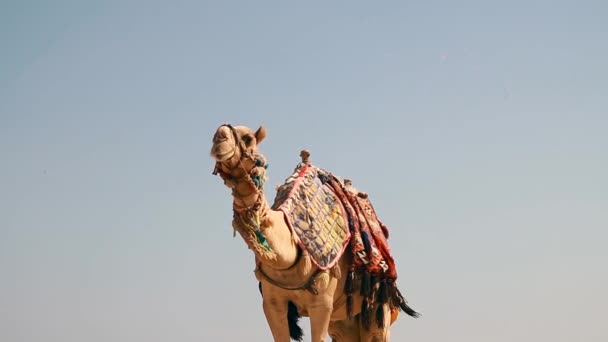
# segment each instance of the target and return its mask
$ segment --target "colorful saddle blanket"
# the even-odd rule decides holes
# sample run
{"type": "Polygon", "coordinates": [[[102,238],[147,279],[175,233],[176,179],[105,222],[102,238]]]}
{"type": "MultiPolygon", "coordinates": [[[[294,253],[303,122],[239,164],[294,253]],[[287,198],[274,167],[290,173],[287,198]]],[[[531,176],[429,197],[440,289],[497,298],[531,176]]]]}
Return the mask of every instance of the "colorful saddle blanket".
{"type": "MultiPolygon", "coordinates": [[[[371,325],[373,303],[388,304],[393,308],[400,308],[410,315],[416,317],[417,313],[409,307],[396,285],[397,273],[394,261],[388,243],[388,229],[379,219],[367,195],[357,191],[330,173],[306,163],[301,163],[283,185],[278,188],[273,209],[282,211],[285,215],[289,225],[297,237],[299,246],[310,254],[314,263],[322,270],[328,269],[336,263],[347,248],[353,257],[353,263],[349,268],[343,291],[347,296],[346,305],[348,316],[353,313],[353,294],[356,289],[364,298],[361,303],[361,323],[368,329],[371,325]]],[[[376,323],[382,327],[384,311],[380,305],[376,311],[376,323]]]]}
{"type": "Polygon", "coordinates": [[[302,163],[278,190],[272,209],[280,210],[284,213],[291,228],[297,236],[300,247],[308,252],[316,266],[323,270],[330,268],[335,265],[349,243],[350,233],[347,223],[346,212],[337,197],[328,186],[324,185],[319,176],[320,170],[313,166],[302,163]]]}

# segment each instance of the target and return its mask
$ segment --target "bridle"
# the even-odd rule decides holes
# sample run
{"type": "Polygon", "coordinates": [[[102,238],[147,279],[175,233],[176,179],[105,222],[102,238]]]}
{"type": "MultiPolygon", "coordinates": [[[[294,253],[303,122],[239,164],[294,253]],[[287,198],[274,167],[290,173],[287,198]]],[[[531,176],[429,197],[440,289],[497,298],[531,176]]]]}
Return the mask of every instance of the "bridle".
{"type": "MultiPolygon", "coordinates": [[[[237,165],[233,168],[242,170],[243,176],[237,177],[222,169],[222,162],[217,161],[212,174],[215,175],[219,175],[225,182],[230,181],[241,181],[245,177],[251,186],[258,194],[258,198],[253,206],[247,209],[258,209],[261,201],[261,194],[264,181],[264,175],[267,164],[264,156],[260,152],[249,150],[243,140],[241,139],[236,130],[232,125],[226,123],[220,126],[229,128],[235,143],[235,154],[237,158],[237,165]],[[243,158],[249,159],[254,163],[254,167],[249,171],[246,170],[242,163],[243,158]]],[[[216,143],[216,137],[214,137],[214,143],[216,143]]]]}
{"type": "MultiPolygon", "coordinates": [[[[220,128],[225,127],[229,128],[235,142],[235,154],[237,149],[239,153],[239,159],[238,157],[239,162],[238,167],[244,170],[240,160],[243,155],[248,155],[250,158],[250,153],[248,153],[244,144],[244,143],[237,133],[235,128],[230,124],[221,124],[220,128]]],[[[214,171],[211,173],[214,175],[220,174],[223,178],[221,170],[221,162],[217,161],[215,165],[214,171]]],[[[215,144],[218,137],[214,136],[213,140],[215,144]]]]}
{"type": "MultiPolygon", "coordinates": [[[[247,182],[256,197],[255,200],[251,206],[237,206],[237,202],[234,203],[234,217],[239,228],[232,226],[236,229],[243,229],[251,233],[254,233],[258,241],[267,252],[273,253],[265,242],[265,238],[261,231],[261,227],[266,215],[266,211],[262,205],[264,200],[263,193],[263,186],[267,165],[264,156],[258,152],[253,150],[248,150],[246,144],[239,136],[235,128],[229,124],[224,124],[219,127],[225,127],[230,128],[235,144],[235,154],[231,158],[237,158],[236,166],[230,169],[238,169],[242,170],[242,176],[237,177],[224,169],[221,162],[217,161],[213,173],[215,175],[219,175],[224,181],[226,185],[232,189],[234,198],[243,198],[245,195],[238,193],[238,188],[235,183],[242,182],[247,182]],[[255,164],[249,171],[244,167],[242,162],[245,157],[249,159],[255,164]]],[[[216,135],[213,143],[218,143],[216,135]]]]}

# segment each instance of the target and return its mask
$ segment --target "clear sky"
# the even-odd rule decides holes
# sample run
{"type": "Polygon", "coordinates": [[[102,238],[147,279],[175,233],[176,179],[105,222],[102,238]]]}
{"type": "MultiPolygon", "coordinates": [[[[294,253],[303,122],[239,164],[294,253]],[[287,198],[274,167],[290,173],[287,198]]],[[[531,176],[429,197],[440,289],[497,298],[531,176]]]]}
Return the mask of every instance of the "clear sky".
{"type": "Polygon", "coordinates": [[[608,6],[606,1],[464,1],[103,1],[2,1],[0,10],[0,340],[8,342],[266,341],[270,339],[253,274],[253,258],[241,240],[232,238],[230,193],[211,172],[210,143],[214,130],[223,122],[268,127],[268,139],[260,146],[270,162],[269,196],[298,163],[299,150],[309,148],[314,164],[354,181],[356,187],[369,193],[380,216],[392,232],[390,243],[398,265],[400,286],[422,319],[401,318],[393,327],[393,341],[509,341],[607,342],[608,236],[608,6]]]}

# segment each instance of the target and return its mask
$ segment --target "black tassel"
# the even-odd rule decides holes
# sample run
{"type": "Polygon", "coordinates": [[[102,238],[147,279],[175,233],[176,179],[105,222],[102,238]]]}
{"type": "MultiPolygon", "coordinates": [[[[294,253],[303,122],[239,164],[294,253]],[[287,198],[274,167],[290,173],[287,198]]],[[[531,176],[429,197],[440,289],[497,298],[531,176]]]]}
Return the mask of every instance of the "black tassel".
{"type": "Polygon", "coordinates": [[[368,331],[371,327],[371,318],[370,311],[371,311],[368,305],[368,301],[367,298],[364,298],[361,305],[361,314],[360,312],[361,322],[362,326],[368,331]]]}
{"type": "Polygon", "coordinates": [[[303,329],[299,326],[298,322],[300,318],[300,315],[297,308],[293,302],[289,301],[288,304],[288,312],[287,316],[288,320],[289,331],[291,339],[299,342],[303,341],[303,329]]]}
{"type": "Polygon", "coordinates": [[[361,278],[361,283],[360,294],[364,297],[370,297],[371,295],[371,284],[370,273],[366,270],[365,269],[362,273],[361,278]]]}
{"type": "Polygon", "coordinates": [[[376,323],[378,327],[383,328],[384,328],[384,305],[378,305],[376,312],[376,323]]]}
{"type": "Polygon", "coordinates": [[[397,287],[394,283],[390,282],[389,285],[389,295],[390,301],[393,305],[393,307],[395,307],[399,308],[403,299],[398,291],[397,287]]]}
{"type": "Polygon", "coordinates": [[[346,304],[347,315],[349,319],[352,319],[353,315],[353,298],[351,294],[347,295],[346,304]]]}
{"type": "Polygon", "coordinates": [[[370,281],[370,288],[372,292],[376,287],[378,276],[372,273],[371,272],[370,281]]]}
{"type": "Polygon", "coordinates": [[[361,235],[365,249],[366,253],[371,256],[372,249],[371,244],[371,243],[367,234],[365,231],[361,231],[361,235]]]}
{"type": "Polygon", "coordinates": [[[397,288],[396,290],[396,294],[397,294],[396,298],[398,302],[398,305],[402,311],[403,311],[407,314],[412,317],[417,318],[421,315],[420,314],[407,305],[407,301],[404,298],[401,293],[397,288]]]}
{"type": "Polygon", "coordinates": [[[394,307],[399,307],[399,301],[396,291],[397,293],[397,288],[392,279],[388,279],[387,282],[387,289],[388,297],[387,301],[394,307]]]}
{"type": "Polygon", "coordinates": [[[384,279],[380,281],[380,282],[377,295],[376,300],[379,304],[384,304],[388,302],[389,296],[389,292],[387,283],[385,279],[384,279]]]}
{"type": "Polygon", "coordinates": [[[420,313],[417,312],[410,307],[408,306],[406,302],[402,302],[400,307],[405,313],[414,318],[416,318],[420,317],[420,313]]]}
{"type": "Polygon", "coordinates": [[[354,273],[353,271],[349,271],[346,278],[344,288],[344,292],[347,294],[351,294],[353,293],[354,277],[354,273]]]}

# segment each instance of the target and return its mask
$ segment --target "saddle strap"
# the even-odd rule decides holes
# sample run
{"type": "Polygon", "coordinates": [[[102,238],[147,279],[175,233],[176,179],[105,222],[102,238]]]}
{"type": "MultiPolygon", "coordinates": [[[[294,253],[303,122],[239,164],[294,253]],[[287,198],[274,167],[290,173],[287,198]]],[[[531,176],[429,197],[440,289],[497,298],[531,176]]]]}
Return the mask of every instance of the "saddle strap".
{"type": "Polygon", "coordinates": [[[273,285],[285,290],[306,290],[310,292],[314,295],[318,295],[318,290],[313,286],[316,279],[320,274],[322,270],[317,268],[316,270],[304,284],[297,286],[291,286],[280,283],[271,278],[262,270],[261,265],[258,265],[255,270],[255,273],[262,277],[268,282],[273,285]]]}

